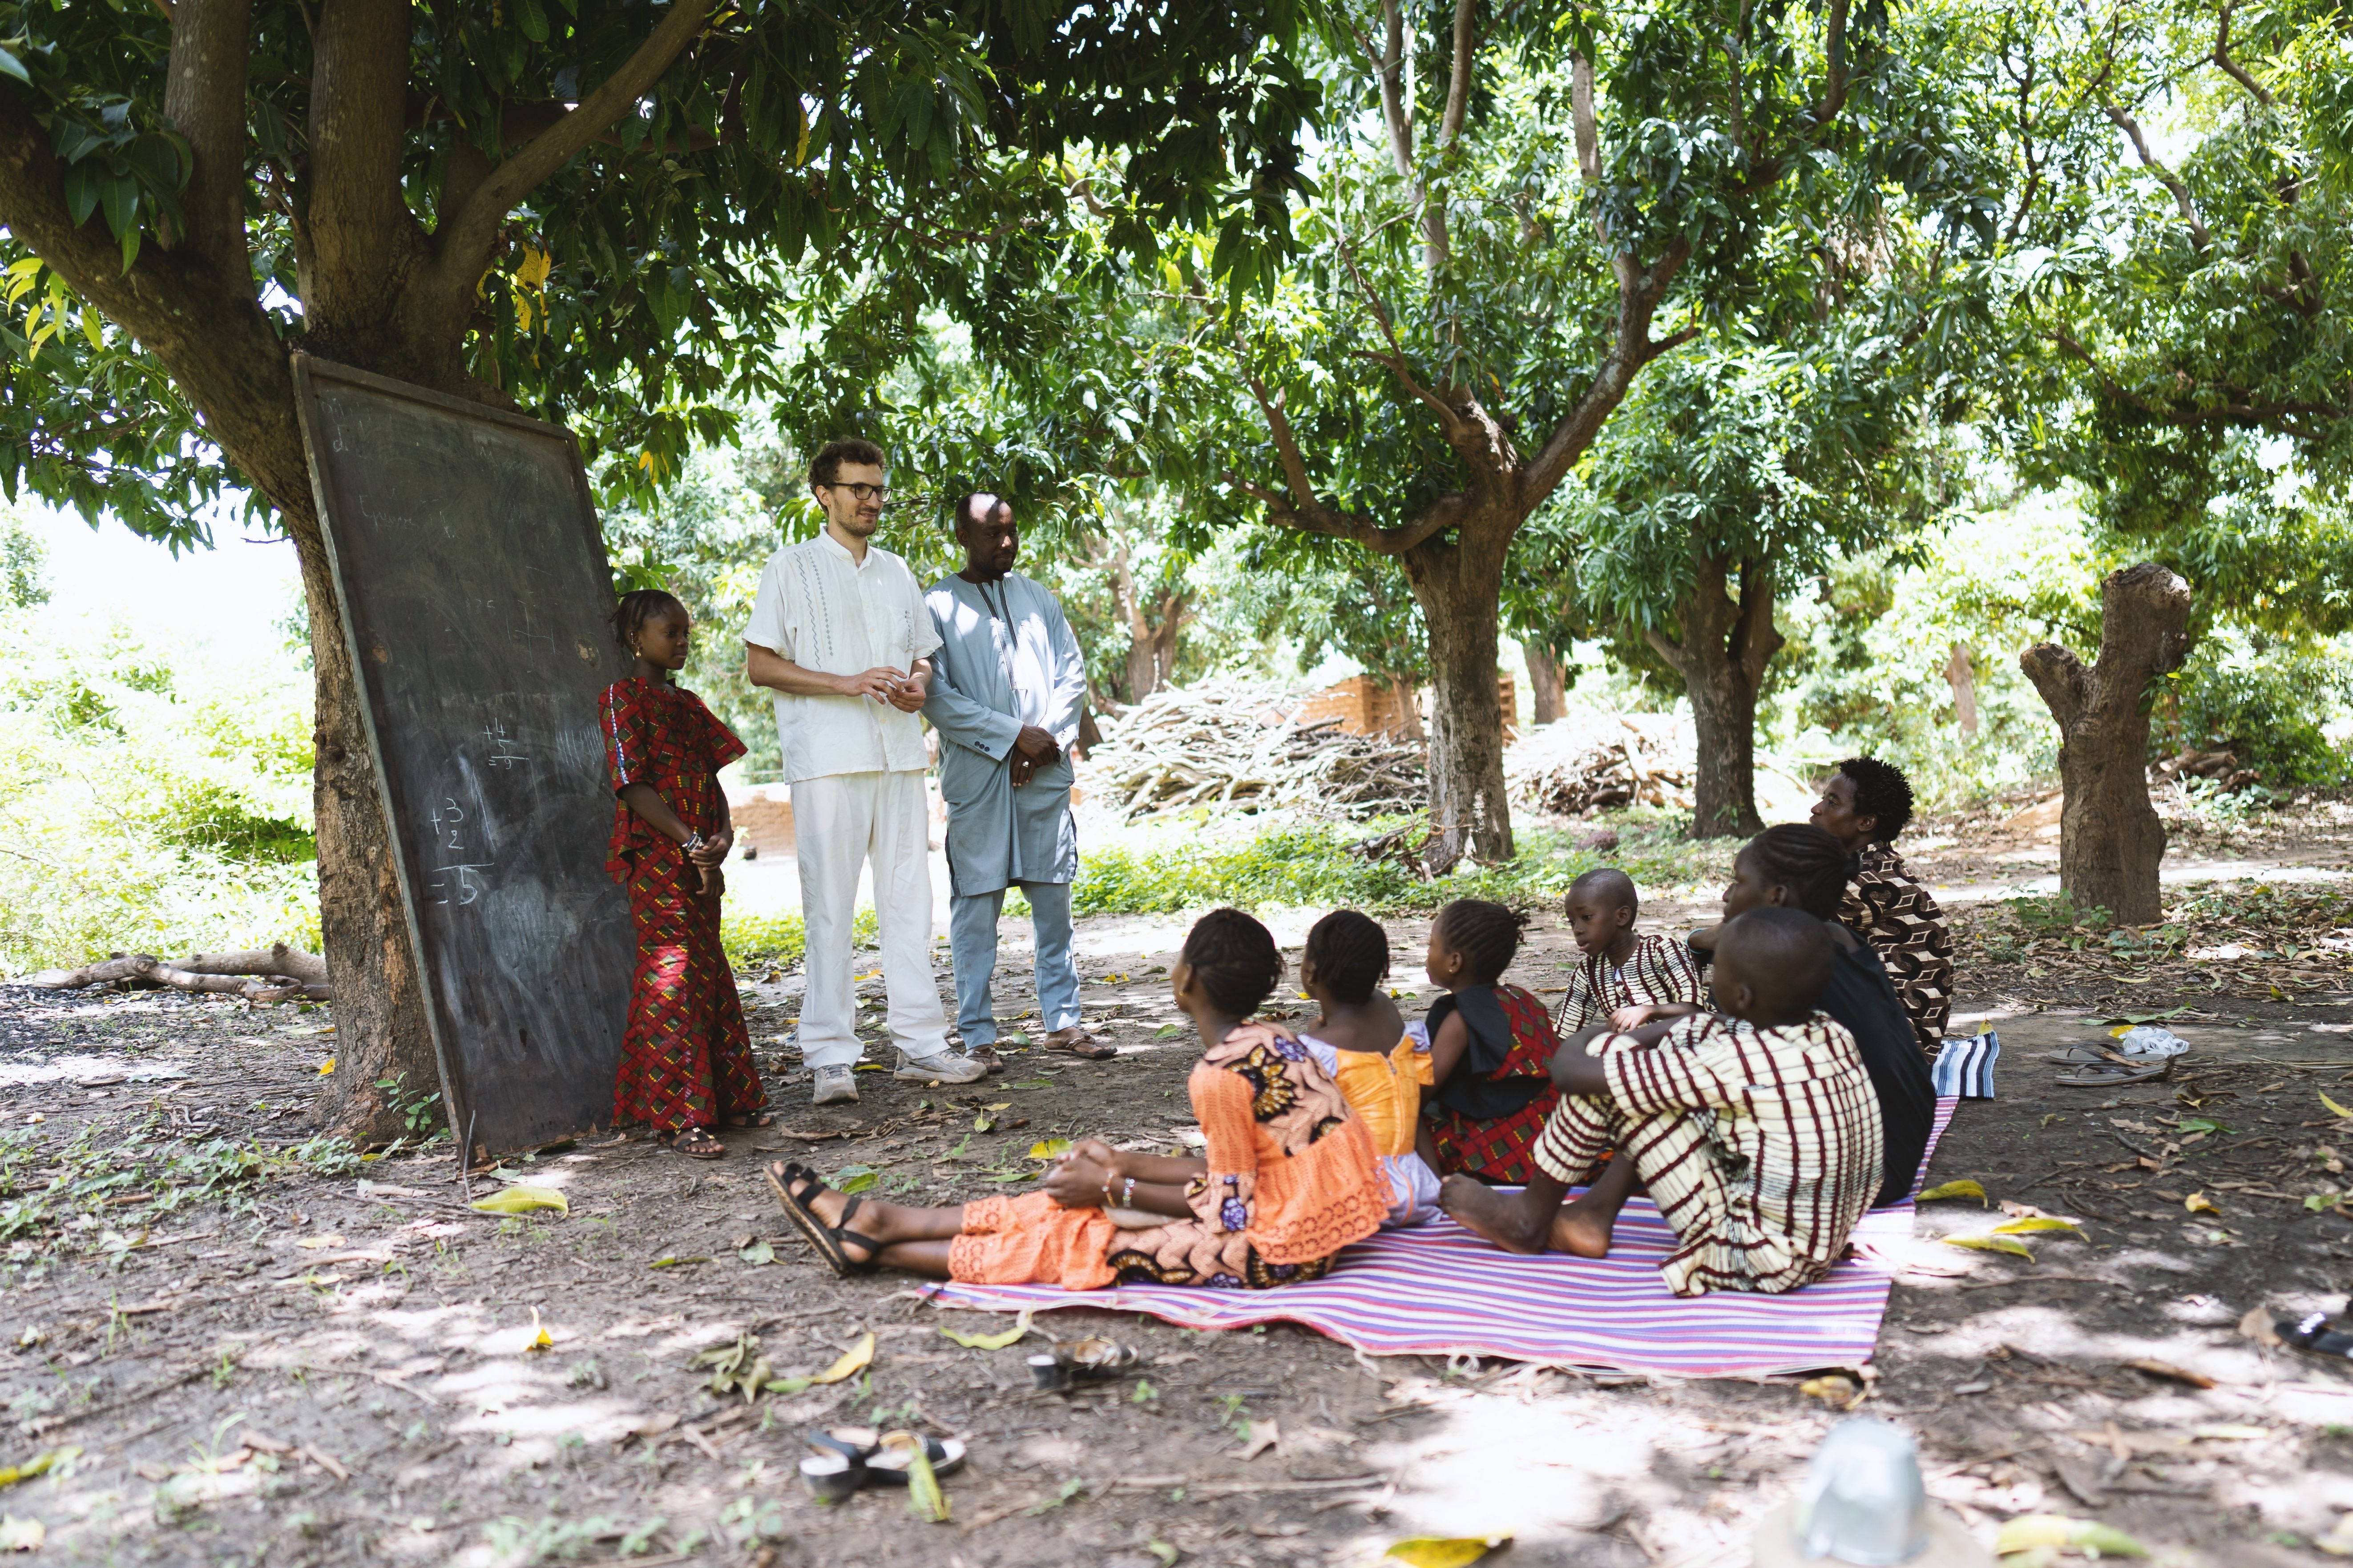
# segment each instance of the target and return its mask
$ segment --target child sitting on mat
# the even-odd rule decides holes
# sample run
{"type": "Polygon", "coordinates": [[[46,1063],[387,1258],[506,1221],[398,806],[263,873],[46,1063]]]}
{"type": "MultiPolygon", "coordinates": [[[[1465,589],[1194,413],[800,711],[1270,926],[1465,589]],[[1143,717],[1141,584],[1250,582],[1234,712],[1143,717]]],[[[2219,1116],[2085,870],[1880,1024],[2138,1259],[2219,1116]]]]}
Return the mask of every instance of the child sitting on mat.
{"type": "Polygon", "coordinates": [[[1309,1048],[1249,1019],[1278,983],[1282,963],[1271,933],[1249,915],[1226,908],[1205,916],[1191,931],[1169,979],[1176,1005],[1193,1019],[1206,1050],[1187,1079],[1188,1098],[1206,1139],[1206,1157],[1171,1158],[1113,1150],[1092,1138],[1079,1144],[1047,1172],[1042,1189],[1016,1197],[990,1196],[956,1207],[921,1208],[843,1195],[799,1163],[771,1163],[765,1175],[791,1221],[838,1275],[870,1272],[880,1266],[979,1284],[1043,1283],[1082,1291],[1124,1282],[1259,1289],[1322,1277],[1341,1247],[1377,1231],[1391,1204],[1390,1189],[1363,1123],[1309,1048]],[[1160,1225],[1122,1229],[1105,1211],[1114,1207],[1169,1217],[1160,1225]]]}
{"type": "Polygon", "coordinates": [[[1880,1180],[1882,1133],[1877,1100],[1852,1035],[1815,1007],[1834,964],[1831,941],[1820,920],[1795,910],[1762,907],[1720,927],[1715,952],[1715,1012],[1644,1026],[1635,1038],[1656,1048],[1601,1050],[1614,1037],[1581,1035],[1561,1049],[1553,1071],[1563,1096],[1534,1153],[1539,1171],[1522,1193],[1506,1195],[1457,1176],[1444,1183],[1440,1204],[1458,1223],[1510,1251],[1607,1257],[1617,1215],[1638,1186],[1651,1197],[1680,1243],[1661,1267],[1667,1286],[1680,1297],[1723,1289],[1784,1293],[1822,1279],[1838,1259],[1880,1180]],[[1588,1179],[1592,1187],[1564,1206],[1569,1186],[1588,1179]]]}
{"type": "Polygon", "coordinates": [[[1394,1001],[1379,986],[1390,970],[1388,940],[1381,925],[1356,910],[1339,910],[1324,916],[1310,930],[1301,962],[1300,985],[1322,1009],[1321,1016],[1300,1030],[1298,1040],[1314,1053],[1366,1128],[1390,1184],[1393,1200],[1384,1227],[1420,1225],[1435,1215],[1439,1179],[1415,1148],[1423,1088],[1432,1080],[1428,1040],[1406,1024],[1394,1001]]]}
{"type": "Polygon", "coordinates": [[[1637,934],[1634,926],[1640,905],[1636,886],[1624,871],[1604,867],[1585,873],[1573,883],[1564,902],[1573,938],[1587,958],[1571,978],[1567,996],[1555,1020],[1556,1033],[1562,1037],[1605,1022],[1622,1031],[1653,1021],[1665,1005],[1697,1003],[1703,994],[1700,970],[1683,941],[1657,934],[1637,934]]]}
{"type": "Polygon", "coordinates": [[[1497,903],[1466,899],[1443,906],[1432,924],[1426,960],[1430,981],[1445,990],[1426,1017],[1434,1089],[1423,1106],[1423,1159],[1441,1174],[1460,1173],[1490,1182],[1514,1184],[1526,1181],[1534,1170],[1528,1153],[1557,1100],[1548,1068],[1558,1043],[1545,1005],[1526,990],[1500,982],[1518,949],[1527,918],[1497,903]]]}

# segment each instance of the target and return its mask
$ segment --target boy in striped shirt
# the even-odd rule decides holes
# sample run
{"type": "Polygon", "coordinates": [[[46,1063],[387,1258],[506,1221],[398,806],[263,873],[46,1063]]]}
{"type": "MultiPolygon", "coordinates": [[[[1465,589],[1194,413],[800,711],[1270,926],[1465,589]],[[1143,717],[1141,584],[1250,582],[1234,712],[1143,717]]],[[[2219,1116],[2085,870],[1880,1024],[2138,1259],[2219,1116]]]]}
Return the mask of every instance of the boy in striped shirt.
{"type": "Polygon", "coordinates": [[[1460,1224],[1508,1250],[1607,1257],[1618,1212],[1637,1189],[1648,1191],[1680,1242],[1660,1270],[1673,1293],[1691,1297],[1719,1289],[1782,1293],[1823,1279],[1843,1252],[1852,1231],[1879,1184],[1883,1139],[1877,1100],[1852,1035],[1814,1007],[1834,961],[1822,922],[1796,910],[1770,907],[1744,913],[1720,929],[1715,998],[1722,1011],[1641,1027],[1630,1041],[1659,1048],[1627,1049],[1628,1037],[1593,1030],[1568,1042],[1554,1060],[1553,1076],[1563,1098],[1533,1152],[1538,1173],[1519,1194],[1500,1194],[1478,1182],[1452,1176],[1442,1184],[1440,1205],[1460,1224]],[[1565,1205],[1571,1185],[1590,1179],[1592,1187],[1565,1205]]]}
{"type": "Polygon", "coordinates": [[[1688,947],[1681,940],[1655,934],[1638,935],[1633,929],[1639,911],[1639,894],[1629,875],[1613,867],[1588,870],[1573,883],[1564,902],[1573,938],[1587,958],[1573,976],[1556,1020],[1556,1032],[1562,1037],[1606,1023],[1623,1031],[1651,1021],[1656,1008],[1673,1004],[1699,1004],[1702,1000],[1702,976],[1688,947]]]}

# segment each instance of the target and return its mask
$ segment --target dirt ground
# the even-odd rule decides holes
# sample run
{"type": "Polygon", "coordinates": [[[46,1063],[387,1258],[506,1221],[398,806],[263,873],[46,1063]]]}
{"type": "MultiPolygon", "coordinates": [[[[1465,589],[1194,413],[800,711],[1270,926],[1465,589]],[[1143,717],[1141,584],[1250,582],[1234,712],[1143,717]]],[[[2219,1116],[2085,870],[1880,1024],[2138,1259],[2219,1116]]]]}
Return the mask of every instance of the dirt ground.
{"type": "MultiPolygon", "coordinates": [[[[1088,1132],[1171,1147],[1182,1140],[1189,1046],[1165,995],[1177,922],[1097,918],[1082,931],[1090,1016],[1124,1052],[1103,1066],[1016,1055],[1005,1078],[952,1091],[863,1074],[861,1104],[815,1111],[787,1041],[797,977],[752,984],[754,1038],[782,1118],[707,1165],[638,1142],[548,1152],[502,1175],[564,1192],[569,1212],[503,1217],[470,1211],[448,1143],[364,1161],[311,1133],[309,1092],[334,1048],[326,1014],[170,995],[0,992],[0,1333],[15,1463],[57,1455],[48,1472],[0,1489],[0,1544],[46,1534],[35,1560],[82,1563],[1358,1563],[1408,1536],[1512,1536],[1507,1563],[1611,1565],[1743,1563],[1759,1516],[1788,1498],[1835,1412],[1799,1382],[1699,1382],[1365,1356],[1300,1329],[1204,1335],[1109,1313],[1050,1314],[1040,1331],[1115,1333],[1146,1356],[1135,1374],[1076,1396],[1029,1393],[1020,1345],[965,1350],[942,1336],[1007,1327],[999,1316],[935,1310],[902,1279],[833,1280],[784,1226],[758,1174],[769,1149],[879,1173],[878,1192],[934,1203],[1020,1188],[1037,1140],[1088,1132]],[[805,1496],[794,1470],[807,1426],[844,1423],[926,1426],[970,1445],[942,1525],[880,1489],[828,1509],[805,1496]],[[753,1336],[776,1375],[816,1373],[871,1332],[873,1363],[849,1380],[761,1399],[713,1394],[696,1354],[753,1336]]],[[[2179,845],[2179,921],[2125,938],[1999,896],[2050,870],[2056,843],[1965,822],[1925,825],[1915,866],[1948,888],[1963,944],[1960,1016],[2003,1034],[1999,1100],[1964,1103],[1931,1171],[2083,1226],[2024,1237],[2031,1259],[1940,1244],[2003,1217],[1971,1199],[1925,1204],[1872,1367],[1851,1370],[1869,1411],[1916,1433],[1932,1495],[1986,1539],[2008,1518],[2053,1512],[2109,1522],[2171,1564],[2302,1564],[2353,1500],[2353,1370],[2263,1346],[2240,1331],[2248,1310],[2340,1309],[2353,1277],[2353,1223],[2335,1205],[2353,1131],[2320,1098],[2353,1102],[2352,829],[2325,803],[2179,845]],[[2160,1014],[2196,1047],[2174,1079],[2109,1092],[2058,1087],[2039,1052],[2141,1014],[2160,1014]]],[[[1559,920],[1546,917],[1513,978],[1556,987],[1572,950],[1559,920]]],[[[1026,934],[1008,921],[1001,1007],[1027,1006],[1026,934]]],[[[1400,963],[1419,952],[1427,922],[1394,921],[1400,963]]],[[[1704,908],[1656,903],[1645,925],[1689,924],[1704,908]]],[[[1308,915],[1273,921],[1295,945],[1308,915]]]]}

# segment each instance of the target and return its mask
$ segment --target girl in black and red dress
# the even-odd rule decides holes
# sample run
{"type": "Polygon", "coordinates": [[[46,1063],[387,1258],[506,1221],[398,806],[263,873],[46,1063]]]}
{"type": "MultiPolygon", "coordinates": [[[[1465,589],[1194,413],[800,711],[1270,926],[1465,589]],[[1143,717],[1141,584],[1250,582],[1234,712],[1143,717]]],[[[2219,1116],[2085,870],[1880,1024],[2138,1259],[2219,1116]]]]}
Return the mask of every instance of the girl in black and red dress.
{"type": "Polygon", "coordinates": [[[601,693],[599,714],[617,803],[607,868],[627,891],[638,946],[630,1011],[615,1090],[616,1122],[649,1124],[666,1146],[695,1158],[716,1159],[725,1152],[712,1127],[758,1127],[773,1122],[753,1059],[740,1001],[719,937],[723,863],[733,839],[728,806],[715,774],[747,749],[696,697],[670,679],[690,657],[691,621],[682,603],[666,592],[641,589],[623,595],[612,621],[617,642],[636,659],[633,672],[601,693]]]}
{"type": "Polygon", "coordinates": [[[1465,899],[1442,907],[1432,924],[1427,958],[1429,978],[1445,990],[1425,1019],[1434,1088],[1423,1095],[1420,1153],[1440,1175],[1465,1173],[1491,1183],[1521,1184],[1534,1172],[1533,1149],[1560,1096],[1551,1081],[1550,1063],[1559,1046],[1546,1005],[1522,987],[1503,983],[1501,977],[1515,955],[1527,918],[1494,902],[1465,899]]]}

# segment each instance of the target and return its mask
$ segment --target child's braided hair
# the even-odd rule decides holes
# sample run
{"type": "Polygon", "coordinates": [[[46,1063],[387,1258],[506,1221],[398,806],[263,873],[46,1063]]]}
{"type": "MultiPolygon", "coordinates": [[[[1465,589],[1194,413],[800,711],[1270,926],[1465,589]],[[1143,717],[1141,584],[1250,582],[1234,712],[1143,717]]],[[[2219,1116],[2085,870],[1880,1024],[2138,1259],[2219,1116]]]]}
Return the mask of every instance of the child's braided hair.
{"type": "Polygon", "coordinates": [[[1477,900],[1461,900],[1440,908],[1432,929],[1445,947],[1467,960],[1472,984],[1493,984],[1500,978],[1514,958],[1530,917],[1497,902],[1477,900]]]}
{"type": "Polygon", "coordinates": [[[1876,821],[1873,836],[1875,842],[1890,843],[1905,829],[1914,813],[1914,793],[1904,773],[1893,764],[1873,757],[1854,757],[1840,762],[1837,771],[1852,782],[1856,814],[1873,816],[1876,821]]]}
{"type": "Polygon", "coordinates": [[[1820,920],[1834,919],[1857,863],[1836,837],[1812,824],[1784,824],[1769,827],[1751,840],[1740,853],[1751,857],[1767,884],[1787,888],[1799,907],[1820,920]]]}
{"type": "Polygon", "coordinates": [[[688,613],[681,601],[669,592],[659,589],[639,589],[622,594],[609,622],[617,643],[626,652],[634,652],[634,640],[646,624],[659,616],[673,612],[684,617],[688,613]]]}
{"type": "Polygon", "coordinates": [[[1182,951],[1182,962],[1190,967],[1210,1002],[1229,1017],[1246,1018],[1252,1015],[1280,982],[1283,962],[1271,933],[1259,921],[1237,909],[1220,908],[1207,913],[1190,929],[1182,951]]]}
{"type": "Polygon", "coordinates": [[[1390,972],[1390,950],[1385,930],[1370,917],[1352,910],[1341,910],[1324,916],[1310,929],[1303,954],[1303,970],[1312,964],[1317,983],[1329,989],[1335,1000],[1344,1005],[1358,1005],[1369,1001],[1377,984],[1390,972]]]}

